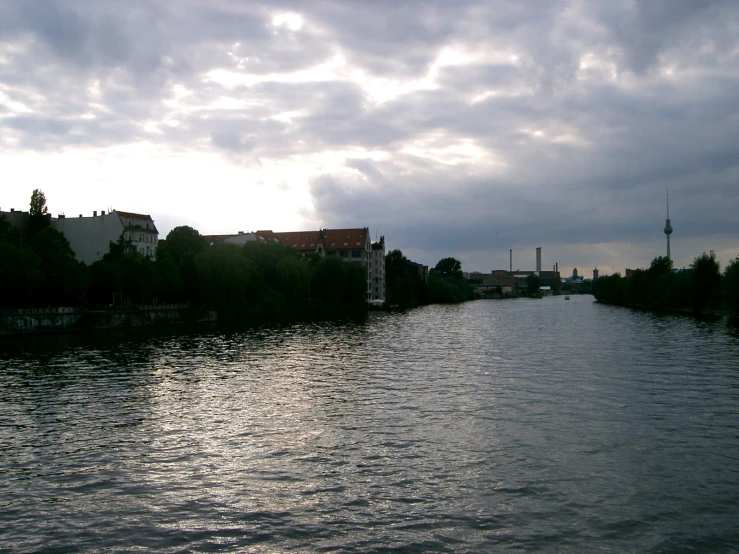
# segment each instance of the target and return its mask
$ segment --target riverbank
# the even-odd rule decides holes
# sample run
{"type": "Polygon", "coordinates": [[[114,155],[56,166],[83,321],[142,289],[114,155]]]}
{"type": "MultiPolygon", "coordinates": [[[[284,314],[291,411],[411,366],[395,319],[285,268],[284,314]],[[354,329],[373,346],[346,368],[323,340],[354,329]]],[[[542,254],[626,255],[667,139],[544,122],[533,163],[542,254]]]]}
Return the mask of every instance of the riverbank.
{"type": "Polygon", "coordinates": [[[215,322],[217,318],[216,311],[194,309],[188,304],[164,304],[162,305],[141,305],[128,308],[113,308],[102,310],[89,310],[81,308],[64,307],[3,310],[0,314],[0,336],[9,336],[91,330],[118,329],[136,327],[154,327],[193,323],[202,323],[215,322]]]}

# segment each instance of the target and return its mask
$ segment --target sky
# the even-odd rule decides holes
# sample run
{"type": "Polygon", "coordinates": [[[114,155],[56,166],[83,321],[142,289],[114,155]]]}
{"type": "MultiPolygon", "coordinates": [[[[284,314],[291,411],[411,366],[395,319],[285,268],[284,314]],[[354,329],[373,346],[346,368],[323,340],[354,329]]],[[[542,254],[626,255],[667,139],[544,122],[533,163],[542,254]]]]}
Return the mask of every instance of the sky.
{"type": "Polygon", "coordinates": [[[647,265],[665,250],[666,188],[669,192],[674,266],[685,267],[704,251],[714,250],[722,266],[739,255],[739,2],[699,0],[524,0],[520,1],[408,0],[176,0],[6,0],[0,6],[0,210],[26,209],[35,188],[44,191],[51,214],[70,217],[111,208],[153,215],[162,238],[177,225],[188,225],[206,234],[261,230],[288,231],[368,226],[373,238],[385,236],[388,250],[398,248],[410,259],[432,266],[443,257],[457,257],[467,272],[507,268],[512,248],[514,269],[535,270],[535,247],[542,247],[542,268],[590,275],[595,266],[604,274],[647,265]]]}

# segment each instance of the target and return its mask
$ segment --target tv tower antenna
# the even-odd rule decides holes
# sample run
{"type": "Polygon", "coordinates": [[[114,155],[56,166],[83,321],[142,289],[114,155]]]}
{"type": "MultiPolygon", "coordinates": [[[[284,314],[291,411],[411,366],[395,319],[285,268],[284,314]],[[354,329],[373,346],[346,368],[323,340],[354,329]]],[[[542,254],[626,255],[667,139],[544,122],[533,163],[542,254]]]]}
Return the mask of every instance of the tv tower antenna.
{"type": "Polygon", "coordinates": [[[664,228],[664,232],[666,236],[666,241],[667,249],[666,251],[668,260],[671,260],[670,241],[670,236],[673,231],[671,224],[669,213],[669,189],[666,185],[666,223],[664,228]]]}

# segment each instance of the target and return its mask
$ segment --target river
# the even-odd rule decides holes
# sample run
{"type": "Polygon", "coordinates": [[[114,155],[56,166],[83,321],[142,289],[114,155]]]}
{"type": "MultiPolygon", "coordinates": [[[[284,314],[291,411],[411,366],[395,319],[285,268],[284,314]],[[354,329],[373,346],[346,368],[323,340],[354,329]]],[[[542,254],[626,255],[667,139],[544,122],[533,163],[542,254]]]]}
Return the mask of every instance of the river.
{"type": "Polygon", "coordinates": [[[536,300],[478,301],[456,306],[430,306],[403,313],[372,313],[365,323],[320,323],[262,327],[245,331],[141,331],[33,337],[0,341],[0,551],[87,552],[112,551],[387,552],[584,551],[739,551],[739,333],[724,321],[702,321],[599,305],[590,296],[536,300]]]}

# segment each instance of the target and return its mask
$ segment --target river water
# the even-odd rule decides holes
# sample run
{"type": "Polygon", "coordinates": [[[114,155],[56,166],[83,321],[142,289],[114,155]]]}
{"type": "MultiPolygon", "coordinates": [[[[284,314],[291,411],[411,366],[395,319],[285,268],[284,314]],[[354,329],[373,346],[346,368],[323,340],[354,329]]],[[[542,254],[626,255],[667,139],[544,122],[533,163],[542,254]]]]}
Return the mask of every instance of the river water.
{"type": "Polygon", "coordinates": [[[88,552],[109,551],[390,552],[581,551],[738,551],[739,537],[739,333],[724,321],[705,322],[678,316],[662,316],[599,305],[589,296],[537,300],[477,301],[457,306],[430,306],[405,313],[371,314],[366,323],[302,324],[234,332],[136,332],[25,338],[0,341],[0,551],[88,552]]]}

